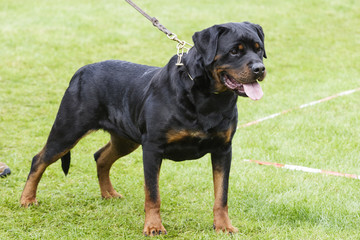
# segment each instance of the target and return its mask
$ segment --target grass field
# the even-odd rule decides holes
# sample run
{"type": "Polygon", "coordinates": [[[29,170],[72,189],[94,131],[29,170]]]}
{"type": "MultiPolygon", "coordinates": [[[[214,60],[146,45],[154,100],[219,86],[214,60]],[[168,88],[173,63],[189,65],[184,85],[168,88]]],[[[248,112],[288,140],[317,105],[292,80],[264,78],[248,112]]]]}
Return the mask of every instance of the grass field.
{"type": "MultiPolygon", "coordinates": [[[[57,111],[62,96],[73,73],[83,65],[107,59],[121,59],[149,65],[163,66],[175,52],[175,44],[169,40],[149,22],[123,1],[65,0],[1,0],[0,7],[0,162],[5,162],[11,167],[12,176],[0,180],[0,231],[2,239],[142,239],[144,194],[141,149],[115,163],[111,175],[116,189],[125,197],[120,200],[101,200],[92,153],[108,142],[108,134],[100,131],[85,138],[73,149],[70,173],[64,178],[59,161],[47,169],[39,185],[38,194],[39,205],[28,209],[20,208],[19,200],[30,166],[32,157],[43,147],[57,111]]],[[[360,92],[301,110],[246,128],[239,129],[233,140],[233,161],[230,179],[229,200],[229,213],[233,224],[241,231],[232,237],[215,234],[212,229],[213,190],[210,157],[206,156],[200,160],[177,163],[166,160],[163,164],[160,179],[163,223],[169,234],[159,239],[360,239],[360,180],[305,173],[246,163],[242,160],[249,158],[265,161],[285,163],[349,173],[360,174],[360,92]]],[[[265,31],[268,75],[263,85],[264,99],[256,102],[243,98],[239,99],[239,124],[247,122],[360,86],[360,6],[356,0],[256,0],[252,1],[232,0],[221,1],[199,0],[168,1],[162,0],[153,1],[137,0],[136,2],[182,38],[191,42],[192,33],[216,24],[233,21],[250,21],[262,25],[265,31]]]]}

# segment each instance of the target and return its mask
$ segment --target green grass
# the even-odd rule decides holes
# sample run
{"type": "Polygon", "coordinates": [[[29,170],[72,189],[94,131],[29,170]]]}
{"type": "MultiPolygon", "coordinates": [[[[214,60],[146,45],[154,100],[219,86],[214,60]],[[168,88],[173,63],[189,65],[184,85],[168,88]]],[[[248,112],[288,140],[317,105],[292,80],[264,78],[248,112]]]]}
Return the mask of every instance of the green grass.
{"type": "MultiPolygon", "coordinates": [[[[105,132],[94,133],[80,142],[72,151],[72,161],[69,176],[63,177],[59,161],[48,168],[40,183],[38,191],[39,206],[24,209],[19,207],[19,200],[31,163],[31,158],[43,147],[55,116],[62,96],[73,73],[83,65],[107,59],[119,59],[163,67],[175,52],[175,45],[145,19],[123,1],[2,0],[0,6],[0,159],[11,167],[12,176],[0,180],[0,231],[2,239],[142,239],[144,197],[141,150],[116,162],[111,175],[116,189],[125,196],[123,200],[101,200],[92,154],[109,140],[105,132]]],[[[251,127],[239,129],[233,141],[233,158],[229,194],[229,212],[234,226],[241,231],[232,237],[215,234],[212,229],[213,188],[209,155],[198,161],[178,162],[164,161],[160,178],[163,223],[170,234],[159,239],[358,239],[360,221],[359,180],[312,174],[261,166],[243,162],[247,158],[305,166],[349,173],[360,174],[360,106],[360,92],[275,118],[251,127]]],[[[204,0],[194,1],[139,1],[135,1],[182,39],[190,41],[193,33],[214,24],[235,21],[251,21],[262,25],[265,31],[268,75],[263,85],[264,98],[257,102],[242,98],[238,102],[240,124],[360,86],[360,15],[358,2],[354,0],[317,0],[295,1],[261,0],[247,1],[229,0],[224,2],[204,0]]]]}

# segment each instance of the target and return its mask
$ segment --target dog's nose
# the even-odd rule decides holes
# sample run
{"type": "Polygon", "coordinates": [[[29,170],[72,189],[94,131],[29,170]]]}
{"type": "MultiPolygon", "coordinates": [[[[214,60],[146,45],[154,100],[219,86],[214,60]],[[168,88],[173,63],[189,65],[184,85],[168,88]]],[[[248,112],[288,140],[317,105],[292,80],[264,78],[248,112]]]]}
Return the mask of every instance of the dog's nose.
{"type": "Polygon", "coordinates": [[[264,74],[265,70],[265,68],[264,64],[260,63],[254,63],[252,66],[252,70],[255,75],[260,75],[264,74]]]}

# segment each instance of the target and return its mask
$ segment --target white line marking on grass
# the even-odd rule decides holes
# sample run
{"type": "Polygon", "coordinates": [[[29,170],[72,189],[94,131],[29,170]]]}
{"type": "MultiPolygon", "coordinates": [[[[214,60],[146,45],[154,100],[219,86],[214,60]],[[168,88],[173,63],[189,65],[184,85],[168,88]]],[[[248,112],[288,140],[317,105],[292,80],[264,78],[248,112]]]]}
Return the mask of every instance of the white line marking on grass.
{"type": "Polygon", "coordinates": [[[354,89],[342,92],[319,100],[304,104],[297,107],[279,112],[257,120],[247,123],[243,124],[238,126],[237,129],[252,126],[250,125],[254,125],[266,120],[272,119],[285,114],[291,112],[295,110],[301,109],[321,103],[331,100],[338,97],[343,96],[349,95],[354,93],[360,91],[360,88],[355,88],[357,89],[354,89]]]}
{"type": "Polygon", "coordinates": [[[320,169],[306,167],[294,165],[281,164],[279,163],[265,162],[256,160],[248,159],[244,159],[245,162],[251,162],[259,164],[259,165],[272,166],[279,168],[282,168],[292,170],[300,171],[310,173],[319,173],[327,175],[337,176],[339,177],[343,177],[360,180],[360,176],[355,174],[350,174],[337,172],[324,170],[320,169]]]}
{"type": "MultiPolygon", "coordinates": [[[[319,169],[300,166],[268,162],[264,162],[256,160],[248,159],[244,159],[245,162],[252,162],[256,163],[260,165],[271,166],[292,170],[300,171],[310,173],[320,173],[322,174],[336,176],[349,178],[356,179],[360,180],[360,175],[343,173],[319,169]]],[[[301,109],[331,100],[338,97],[343,96],[349,95],[354,93],[360,91],[360,88],[350,90],[346,91],[315,101],[305,104],[301,105],[298,107],[294,108],[270,115],[266,117],[238,126],[237,129],[246,127],[257,124],[263,121],[275,118],[281,115],[283,115],[292,111],[301,109]]]]}

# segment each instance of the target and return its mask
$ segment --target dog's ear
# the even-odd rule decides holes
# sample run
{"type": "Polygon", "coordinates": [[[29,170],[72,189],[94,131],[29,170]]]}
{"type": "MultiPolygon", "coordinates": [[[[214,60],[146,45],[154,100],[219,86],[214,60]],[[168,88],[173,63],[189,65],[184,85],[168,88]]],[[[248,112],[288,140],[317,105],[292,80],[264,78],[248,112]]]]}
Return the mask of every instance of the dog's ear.
{"type": "Polygon", "coordinates": [[[204,61],[205,66],[207,66],[211,64],[214,60],[217,50],[219,36],[224,30],[223,26],[215,25],[211,27],[195,33],[192,37],[194,44],[195,47],[197,51],[202,57],[204,61]]]}
{"type": "MultiPolygon", "coordinates": [[[[261,26],[257,24],[252,24],[253,28],[257,31],[258,36],[259,36],[263,44],[263,46],[266,46],[264,44],[265,35],[264,34],[263,30],[261,26]]],[[[264,47],[264,58],[267,58],[266,51],[265,52],[265,47],[264,47]]]]}

